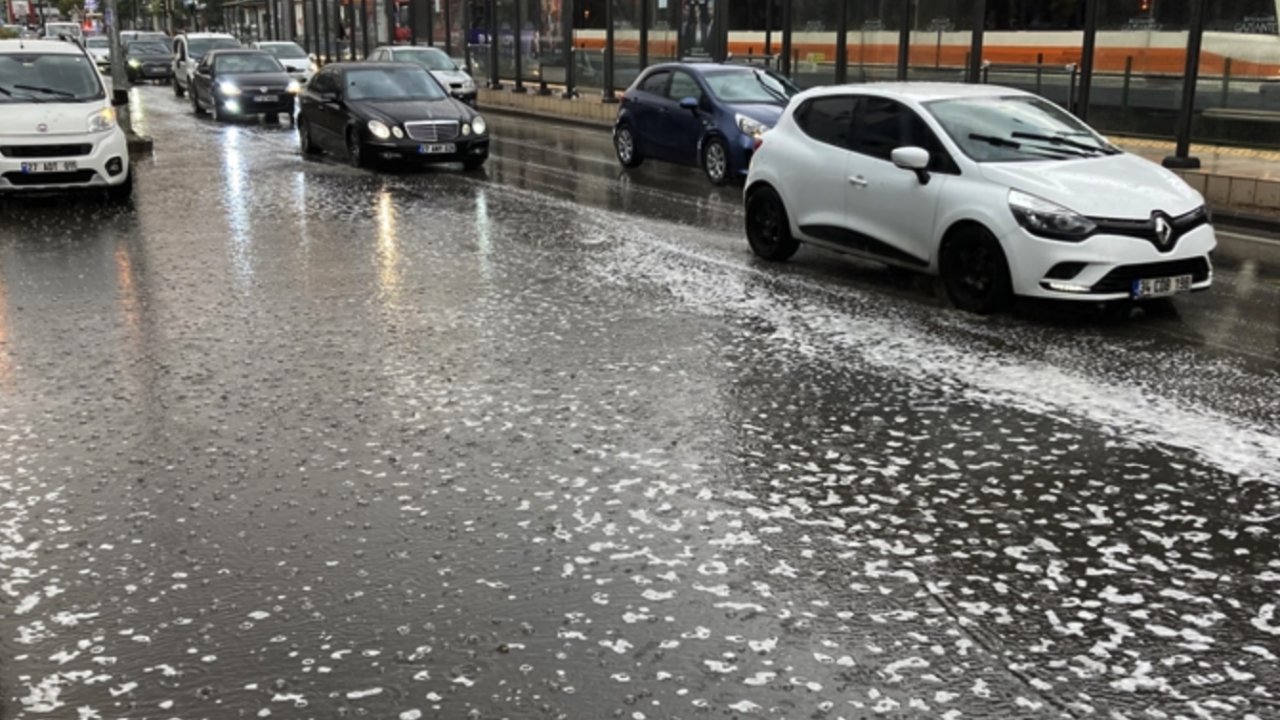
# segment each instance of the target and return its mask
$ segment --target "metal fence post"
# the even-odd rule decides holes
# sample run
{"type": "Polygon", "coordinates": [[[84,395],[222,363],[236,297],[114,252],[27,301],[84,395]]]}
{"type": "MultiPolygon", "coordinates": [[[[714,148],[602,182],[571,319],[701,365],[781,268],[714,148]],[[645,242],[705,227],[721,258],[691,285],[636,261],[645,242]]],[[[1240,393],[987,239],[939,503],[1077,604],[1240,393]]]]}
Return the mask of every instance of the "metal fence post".
{"type": "Polygon", "coordinates": [[[1121,105],[1121,110],[1128,110],[1133,63],[1133,56],[1126,56],[1124,70],[1124,75],[1122,84],[1121,105]]]}
{"type": "Polygon", "coordinates": [[[579,0],[563,0],[570,10],[562,13],[562,36],[564,40],[565,78],[565,89],[562,94],[562,98],[571,99],[576,95],[575,83],[576,69],[576,52],[573,46],[574,28],[573,20],[579,0]]]}
{"type": "Polygon", "coordinates": [[[1037,95],[1042,95],[1042,86],[1043,64],[1044,55],[1042,52],[1037,54],[1037,61],[1035,86],[1036,90],[1035,91],[1037,95]]]}
{"type": "Polygon", "coordinates": [[[525,0],[513,0],[515,19],[514,68],[515,76],[515,84],[512,93],[523,94],[527,92],[523,82],[523,56],[522,7],[525,0]]]}
{"type": "Polygon", "coordinates": [[[904,14],[899,34],[899,42],[896,71],[897,80],[906,81],[908,74],[910,39],[916,5],[915,0],[903,0],[904,14]]]}
{"type": "Polygon", "coordinates": [[[488,29],[490,70],[489,87],[493,89],[502,89],[502,84],[499,77],[499,46],[498,29],[496,19],[496,0],[487,0],[488,29]]]}
{"type": "Polygon", "coordinates": [[[781,74],[790,78],[792,74],[791,52],[792,54],[792,0],[782,0],[782,26],[781,69],[781,74]]]}
{"type": "Polygon", "coordinates": [[[1175,154],[1162,160],[1165,167],[1181,169],[1195,169],[1200,167],[1199,159],[1189,155],[1196,92],[1199,69],[1200,53],[1204,26],[1205,4],[1206,0],[1191,0],[1191,22],[1184,76],[1182,102],[1177,125],[1177,140],[1175,154]]]}
{"type": "Polygon", "coordinates": [[[983,66],[982,56],[983,54],[986,11],[986,0],[975,0],[974,15],[975,21],[972,33],[967,72],[967,82],[978,84],[983,66]]]}
{"type": "Polygon", "coordinates": [[[1066,66],[1070,73],[1067,102],[1066,106],[1069,112],[1075,112],[1076,97],[1078,74],[1078,65],[1074,63],[1071,63],[1066,66]]]}
{"type": "Polygon", "coordinates": [[[850,0],[839,0],[840,4],[838,11],[835,60],[835,70],[834,83],[844,85],[847,81],[847,29],[849,4],[850,0]]]}
{"type": "Polygon", "coordinates": [[[1076,114],[1082,121],[1087,121],[1089,109],[1094,66],[1094,58],[1096,42],[1097,8],[1098,0],[1086,0],[1084,10],[1084,31],[1081,64],[1081,84],[1079,96],[1079,107],[1076,114]]]}
{"type": "Polygon", "coordinates": [[[1222,79],[1221,98],[1221,107],[1226,108],[1229,103],[1229,93],[1232,65],[1232,58],[1226,57],[1224,60],[1224,66],[1222,79]]]}
{"type": "Polygon", "coordinates": [[[614,0],[605,0],[606,43],[604,61],[604,87],[602,93],[602,103],[618,103],[614,86],[615,39],[614,16],[614,0]]]}

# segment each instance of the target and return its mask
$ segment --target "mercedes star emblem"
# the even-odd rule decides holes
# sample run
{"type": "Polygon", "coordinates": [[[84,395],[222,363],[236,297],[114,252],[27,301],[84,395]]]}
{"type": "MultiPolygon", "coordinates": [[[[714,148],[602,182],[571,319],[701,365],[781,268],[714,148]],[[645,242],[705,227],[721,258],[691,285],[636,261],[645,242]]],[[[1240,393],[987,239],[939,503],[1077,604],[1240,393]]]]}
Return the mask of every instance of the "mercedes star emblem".
{"type": "Polygon", "coordinates": [[[1173,228],[1168,219],[1162,215],[1157,215],[1154,221],[1156,237],[1159,246],[1164,247],[1168,246],[1173,234],[1173,228]]]}
{"type": "Polygon", "coordinates": [[[48,125],[44,123],[37,124],[37,132],[44,133],[48,131],[48,125]]]}

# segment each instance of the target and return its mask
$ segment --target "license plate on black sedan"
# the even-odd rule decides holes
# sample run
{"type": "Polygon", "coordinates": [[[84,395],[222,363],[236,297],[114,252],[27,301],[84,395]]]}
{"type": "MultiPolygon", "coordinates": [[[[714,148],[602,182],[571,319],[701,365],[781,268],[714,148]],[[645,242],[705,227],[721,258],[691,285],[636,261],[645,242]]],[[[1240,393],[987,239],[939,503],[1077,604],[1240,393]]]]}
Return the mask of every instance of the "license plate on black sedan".
{"type": "Polygon", "coordinates": [[[1146,298],[1163,297],[1190,291],[1193,283],[1192,274],[1169,277],[1133,280],[1131,288],[1131,296],[1135,299],[1146,298]]]}
{"type": "Polygon", "coordinates": [[[257,103],[263,103],[276,102],[280,99],[278,95],[257,95],[253,97],[253,101],[257,103]]]}
{"type": "Polygon", "coordinates": [[[20,169],[23,174],[57,173],[62,172],[72,172],[77,170],[78,166],[76,161],[44,161],[42,162],[26,162],[21,164],[20,169]]]}
{"type": "Polygon", "coordinates": [[[442,144],[422,144],[418,146],[418,154],[452,154],[456,152],[456,145],[452,143],[444,143],[442,144]]]}

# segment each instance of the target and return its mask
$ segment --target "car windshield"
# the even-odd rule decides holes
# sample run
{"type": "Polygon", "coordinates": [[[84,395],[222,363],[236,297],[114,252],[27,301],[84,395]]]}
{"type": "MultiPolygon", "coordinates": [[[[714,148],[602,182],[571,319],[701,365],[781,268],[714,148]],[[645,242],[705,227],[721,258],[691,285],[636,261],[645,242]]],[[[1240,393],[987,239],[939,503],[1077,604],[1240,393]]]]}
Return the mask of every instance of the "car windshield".
{"type": "Polygon", "coordinates": [[[86,46],[90,48],[99,49],[106,49],[110,47],[110,43],[108,38],[100,37],[93,37],[86,40],[86,46]]]}
{"type": "Polygon", "coordinates": [[[231,38],[197,38],[188,40],[188,51],[191,57],[198,60],[211,50],[236,48],[240,47],[239,42],[231,38]]]}
{"type": "Polygon", "coordinates": [[[267,44],[260,47],[279,59],[303,59],[308,57],[306,51],[301,47],[294,43],[283,43],[279,44],[267,44]]]}
{"type": "Polygon", "coordinates": [[[800,90],[785,79],[762,70],[725,69],[720,71],[704,72],[704,77],[714,96],[724,103],[764,103],[784,105],[800,90]]]}
{"type": "Polygon", "coordinates": [[[151,55],[168,55],[171,51],[164,45],[159,43],[139,42],[135,42],[128,45],[127,50],[127,54],[132,56],[151,55]]]}
{"type": "Polygon", "coordinates": [[[83,31],[80,25],[73,23],[50,23],[46,25],[46,35],[51,38],[66,36],[83,37],[83,31]]]}
{"type": "Polygon", "coordinates": [[[455,62],[445,53],[439,50],[424,49],[420,50],[400,50],[393,53],[395,61],[413,62],[428,70],[435,71],[451,71],[456,69],[455,62]]]}
{"type": "Polygon", "coordinates": [[[1086,125],[1058,106],[1039,97],[1019,96],[948,99],[927,103],[926,107],[965,154],[977,162],[1007,162],[1068,159],[1116,154],[1121,152],[1086,125]]]}
{"type": "Polygon", "coordinates": [[[269,55],[256,53],[250,54],[240,54],[236,53],[217,57],[215,61],[215,72],[221,74],[269,73],[276,72],[283,72],[283,68],[277,60],[269,55]]]}
{"type": "Polygon", "coordinates": [[[97,71],[84,55],[73,54],[0,54],[0,103],[51,102],[83,102],[105,97],[97,71]]]}
{"type": "Polygon", "coordinates": [[[374,69],[349,70],[346,74],[347,98],[353,100],[417,99],[434,100],[443,99],[447,96],[440,86],[426,71],[413,68],[382,68],[374,69]]]}

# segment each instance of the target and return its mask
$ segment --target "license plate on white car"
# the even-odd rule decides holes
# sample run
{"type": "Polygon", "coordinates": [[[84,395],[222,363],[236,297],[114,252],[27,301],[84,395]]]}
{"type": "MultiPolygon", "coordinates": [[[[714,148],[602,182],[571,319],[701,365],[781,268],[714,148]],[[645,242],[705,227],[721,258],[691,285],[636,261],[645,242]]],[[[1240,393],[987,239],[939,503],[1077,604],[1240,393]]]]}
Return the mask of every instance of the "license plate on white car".
{"type": "Polygon", "coordinates": [[[1132,281],[1131,295],[1134,299],[1169,296],[1191,290],[1193,280],[1191,275],[1181,275],[1179,276],[1136,280],[1132,281]]]}
{"type": "Polygon", "coordinates": [[[30,162],[22,163],[20,167],[22,174],[28,174],[70,172],[78,170],[77,161],[46,161],[44,162],[30,162]]]}
{"type": "Polygon", "coordinates": [[[451,154],[456,152],[456,145],[452,143],[446,143],[442,144],[420,144],[418,150],[419,154],[451,154]]]}
{"type": "Polygon", "coordinates": [[[274,102],[278,101],[279,97],[278,95],[257,95],[253,97],[253,101],[260,103],[270,102],[274,102]]]}

